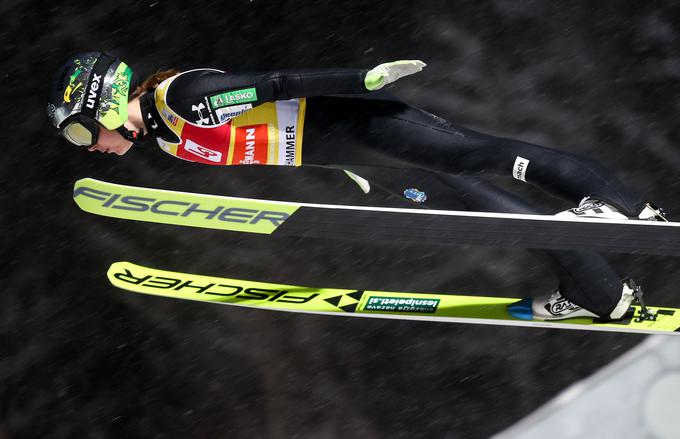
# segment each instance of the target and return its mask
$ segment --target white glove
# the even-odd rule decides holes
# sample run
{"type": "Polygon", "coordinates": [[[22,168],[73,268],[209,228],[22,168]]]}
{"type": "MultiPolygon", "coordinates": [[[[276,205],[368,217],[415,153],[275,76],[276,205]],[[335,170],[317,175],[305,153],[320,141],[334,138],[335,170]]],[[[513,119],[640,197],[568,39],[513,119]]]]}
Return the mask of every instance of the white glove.
{"type": "Polygon", "coordinates": [[[421,71],[426,64],[419,60],[402,60],[381,64],[370,70],[367,74],[364,81],[366,88],[371,91],[377,90],[388,84],[392,83],[401,78],[421,71]]]}

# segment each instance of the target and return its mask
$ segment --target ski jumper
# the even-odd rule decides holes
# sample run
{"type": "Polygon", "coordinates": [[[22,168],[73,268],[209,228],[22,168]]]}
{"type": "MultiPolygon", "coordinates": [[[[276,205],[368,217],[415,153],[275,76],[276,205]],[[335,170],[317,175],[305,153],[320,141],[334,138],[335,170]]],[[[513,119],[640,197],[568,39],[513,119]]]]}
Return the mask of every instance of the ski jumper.
{"type": "MultiPolygon", "coordinates": [[[[349,170],[382,189],[427,208],[524,213],[537,213],[534,209],[517,197],[479,178],[484,173],[510,177],[536,186],[575,205],[584,197],[591,196],[611,204],[628,216],[636,216],[644,206],[642,199],[626,187],[610,172],[598,163],[586,158],[515,140],[494,137],[456,126],[436,116],[377,92],[369,92],[363,84],[367,70],[335,69],[257,73],[225,73],[211,68],[186,71],[168,79],[139,98],[147,130],[165,152],[185,160],[214,165],[250,165],[319,166],[349,170]],[[406,192],[417,187],[420,191],[406,192]]],[[[602,316],[607,316],[621,297],[621,279],[600,255],[591,252],[531,251],[558,276],[561,294],[574,303],[602,316]]]]}

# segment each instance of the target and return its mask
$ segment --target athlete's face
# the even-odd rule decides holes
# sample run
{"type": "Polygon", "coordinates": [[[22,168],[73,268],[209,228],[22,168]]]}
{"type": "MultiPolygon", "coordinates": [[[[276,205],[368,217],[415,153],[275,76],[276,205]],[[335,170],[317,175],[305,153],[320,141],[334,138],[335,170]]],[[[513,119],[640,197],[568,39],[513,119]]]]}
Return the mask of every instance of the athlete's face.
{"type": "Polygon", "coordinates": [[[113,131],[100,127],[98,141],[98,143],[87,149],[90,151],[98,151],[102,153],[114,153],[118,155],[123,155],[132,147],[132,142],[129,141],[122,137],[122,135],[116,131],[113,131]]]}

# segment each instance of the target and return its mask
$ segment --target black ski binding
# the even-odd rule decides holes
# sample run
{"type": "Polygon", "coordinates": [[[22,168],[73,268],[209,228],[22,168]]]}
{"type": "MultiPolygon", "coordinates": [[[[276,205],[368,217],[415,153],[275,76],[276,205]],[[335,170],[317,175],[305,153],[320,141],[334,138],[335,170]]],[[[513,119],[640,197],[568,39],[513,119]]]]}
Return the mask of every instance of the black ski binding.
{"type": "Polygon", "coordinates": [[[652,321],[656,321],[657,317],[657,313],[647,308],[643,300],[643,292],[640,286],[635,283],[632,279],[627,279],[625,282],[633,291],[634,302],[640,306],[640,314],[634,318],[634,322],[652,321]]]}

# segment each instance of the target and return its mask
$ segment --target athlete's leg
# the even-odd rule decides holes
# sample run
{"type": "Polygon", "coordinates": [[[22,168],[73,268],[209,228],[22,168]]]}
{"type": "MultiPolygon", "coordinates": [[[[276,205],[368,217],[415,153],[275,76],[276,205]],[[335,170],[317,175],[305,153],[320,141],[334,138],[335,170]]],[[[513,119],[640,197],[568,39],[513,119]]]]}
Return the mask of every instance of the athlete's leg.
{"type": "MultiPolygon", "coordinates": [[[[414,204],[426,208],[531,214],[537,212],[523,200],[477,177],[448,175],[417,169],[402,169],[378,167],[350,166],[349,170],[368,180],[371,184],[389,192],[398,197],[405,199],[404,191],[416,188],[425,195],[425,200],[414,204]]],[[[608,263],[599,255],[593,252],[549,251],[530,250],[530,252],[549,268],[559,278],[559,288],[562,295],[570,301],[603,317],[608,316],[620,299],[622,288],[620,278],[608,263]]]]}
{"type": "Polygon", "coordinates": [[[591,159],[515,140],[494,137],[456,126],[429,113],[395,100],[348,97],[320,97],[308,99],[303,148],[303,164],[368,165],[421,168],[456,174],[470,173],[479,174],[488,172],[498,175],[519,177],[577,205],[584,196],[591,196],[610,203],[629,216],[636,216],[645,205],[639,195],[625,187],[613,173],[591,159]]]}

